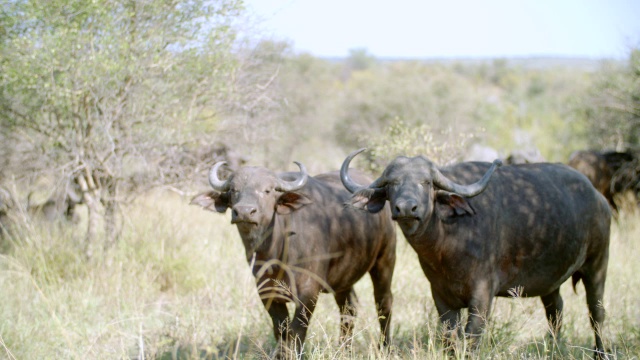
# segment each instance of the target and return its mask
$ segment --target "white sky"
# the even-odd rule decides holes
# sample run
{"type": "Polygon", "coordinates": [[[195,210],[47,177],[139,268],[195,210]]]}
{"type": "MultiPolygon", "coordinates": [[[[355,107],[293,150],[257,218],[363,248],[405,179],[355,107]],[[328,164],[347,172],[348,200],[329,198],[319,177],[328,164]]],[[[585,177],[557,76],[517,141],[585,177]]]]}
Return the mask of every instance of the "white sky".
{"type": "Polygon", "coordinates": [[[260,22],[261,35],[290,41],[297,52],[308,52],[316,56],[346,57],[350,48],[364,48],[375,57],[394,57],[429,58],[557,56],[567,57],[612,58],[627,58],[629,47],[640,46],[640,0],[405,0],[245,0],[248,12],[260,22]]]}

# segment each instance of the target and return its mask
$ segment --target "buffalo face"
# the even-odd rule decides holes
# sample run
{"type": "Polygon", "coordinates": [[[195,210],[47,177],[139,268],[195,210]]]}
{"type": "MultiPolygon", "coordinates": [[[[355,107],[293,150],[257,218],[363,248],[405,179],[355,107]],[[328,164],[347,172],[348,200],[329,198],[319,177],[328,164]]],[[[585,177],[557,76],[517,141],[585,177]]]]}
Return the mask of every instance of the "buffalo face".
{"type": "Polygon", "coordinates": [[[383,193],[386,195],[382,201],[389,200],[393,220],[397,221],[402,230],[406,234],[414,234],[418,229],[421,224],[425,223],[424,220],[429,218],[433,212],[434,189],[432,185],[432,180],[429,173],[425,171],[420,167],[416,167],[414,163],[425,159],[419,158],[411,159],[404,157],[399,157],[392,162],[386,169],[381,177],[385,184],[383,193]]]}
{"type": "Polygon", "coordinates": [[[442,174],[433,163],[421,156],[411,158],[400,156],[391,162],[380,177],[368,186],[355,183],[348,175],[349,164],[354,157],[365,149],[360,149],[347,157],[343,163],[341,170],[341,179],[344,185],[353,195],[348,205],[374,213],[381,210],[386,200],[390,202],[393,219],[397,221],[404,234],[410,236],[419,232],[422,226],[427,226],[434,212],[441,220],[446,221],[452,217],[475,213],[465,198],[477,196],[485,189],[495,169],[502,164],[497,159],[480,181],[470,185],[460,185],[453,182],[442,174]]]}
{"type": "Polygon", "coordinates": [[[227,180],[220,180],[217,175],[218,170],[225,162],[219,162],[212,167],[209,178],[213,191],[200,194],[193,198],[191,203],[199,205],[209,210],[224,213],[231,208],[231,223],[236,225],[241,234],[248,234],[242,238],[252,239],[250,244],[244,244],[249,248],[254,250],[258,247],[268,234],[264,234],[265,230],[271,225],[275,214],[287,214],[311,202],[308,197],[298,192],[306,183],[308,176],[304,165],[297,163],[301,171],[296,179],[282,179],[270,170],[259,167],[243,167],[232,173],[227,180]]]}

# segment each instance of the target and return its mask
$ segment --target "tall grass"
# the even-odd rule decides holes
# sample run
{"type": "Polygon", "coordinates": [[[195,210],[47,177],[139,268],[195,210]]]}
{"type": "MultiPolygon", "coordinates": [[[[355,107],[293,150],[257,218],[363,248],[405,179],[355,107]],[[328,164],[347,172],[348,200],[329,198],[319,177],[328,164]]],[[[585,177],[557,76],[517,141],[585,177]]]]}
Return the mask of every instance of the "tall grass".
{"type": "MultiPolygon", "coordinates": [[[[4,240],[6,251],[0,258],[0,286],[3,292],[0,310],[0,357],[12,359],[117,359],[261,358],[268,356],[275,347],[270,321],[259,300],[240,239],[228,216],[203,211],[187,204],[188,200],[172,193],[158,192],[144,198],[127,208],[122,238],[114,249],[88,260],[83,257],[82,231],[69,225],[29,224],[18,236],[4,240]]],[[[305,348],[307,359],[439,359],[447,357],[439,345],[437,317],[427,281],[420,268],[415,253],[401,237],[394,280],[393,346],[389,352],[380,352],[375,346],[379,332],[370,280],[366,277],[355,286],[360,302],[352,348],[347,350],[339,341],[339,311],[330,295],[322,295],[312,319],[305,348]]],[[[536,359],[541,358],[580,359],[592,357],[593,335],[589,324],[583,286],[575,294],[568,283],[561,290],[565,303],[565,321],[561,339],[548,338],[544,312],[540,299],[496,299],[488,328],[477,351],[466,356],[476,359],[536,359]]],[[[610,265],[604,305],[607,310],[607,319],[603,331],[607,347],[618,359],[637,358],[640,350],[640,254],[637,243],[640,236],[640,214],[630,213],[622,215],[612,229],[610,265]]]]}

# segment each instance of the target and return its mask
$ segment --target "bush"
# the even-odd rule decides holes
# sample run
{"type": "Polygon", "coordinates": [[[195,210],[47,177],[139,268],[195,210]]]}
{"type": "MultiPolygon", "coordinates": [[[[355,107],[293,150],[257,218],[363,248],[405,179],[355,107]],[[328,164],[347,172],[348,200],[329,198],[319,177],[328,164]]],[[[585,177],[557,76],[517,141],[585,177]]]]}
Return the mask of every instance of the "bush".
{"type": "Polygon", "coordinates": [[[473,134],[459,133],[450,128],[436,132],[429,126],[424,124],[409,126],[403,120],[396,118],[378,135],[363,136],[359,142],[370,148],[369,155],[361,158],[365,163],[365,168],[376,174],[381,173],[390,161],[401,155],[409,157],[423,155],[438,164],[443,165],[460,160],[467,142],[474,138],[473,134]]]}

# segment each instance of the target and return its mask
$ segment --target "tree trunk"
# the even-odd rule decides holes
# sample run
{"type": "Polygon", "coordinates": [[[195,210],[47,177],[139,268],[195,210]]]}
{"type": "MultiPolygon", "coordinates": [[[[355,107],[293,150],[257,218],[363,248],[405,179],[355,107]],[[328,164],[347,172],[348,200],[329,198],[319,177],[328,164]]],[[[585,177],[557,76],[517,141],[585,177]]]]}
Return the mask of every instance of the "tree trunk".
{"type": "Polygon", "coordinates": [[[94,181],[90,175],[90,172],[87,168],[88,177],[87,174],[78,176],[78,182],[83,194],[83,200],[88,209],[88,220],[87,231],[85,241],[85,254],[88,258],[92,258],[96,240],[98,236],[98,229],[100,218],[98,202],[95,185],[94,181]]]}
{"type": "Polygon", "coordinates": [[[105,230],[106,240],[104,246],[105,250],[113,247],[118,240],[121,232],[121,228],[118,223],[119,215],[119,208],[117,199],[118,193],[118,183],[116,179],[108,178],[105,183],[104,189],[106,190],[106,198],[104,199],[105,213],[105,230]]]}

